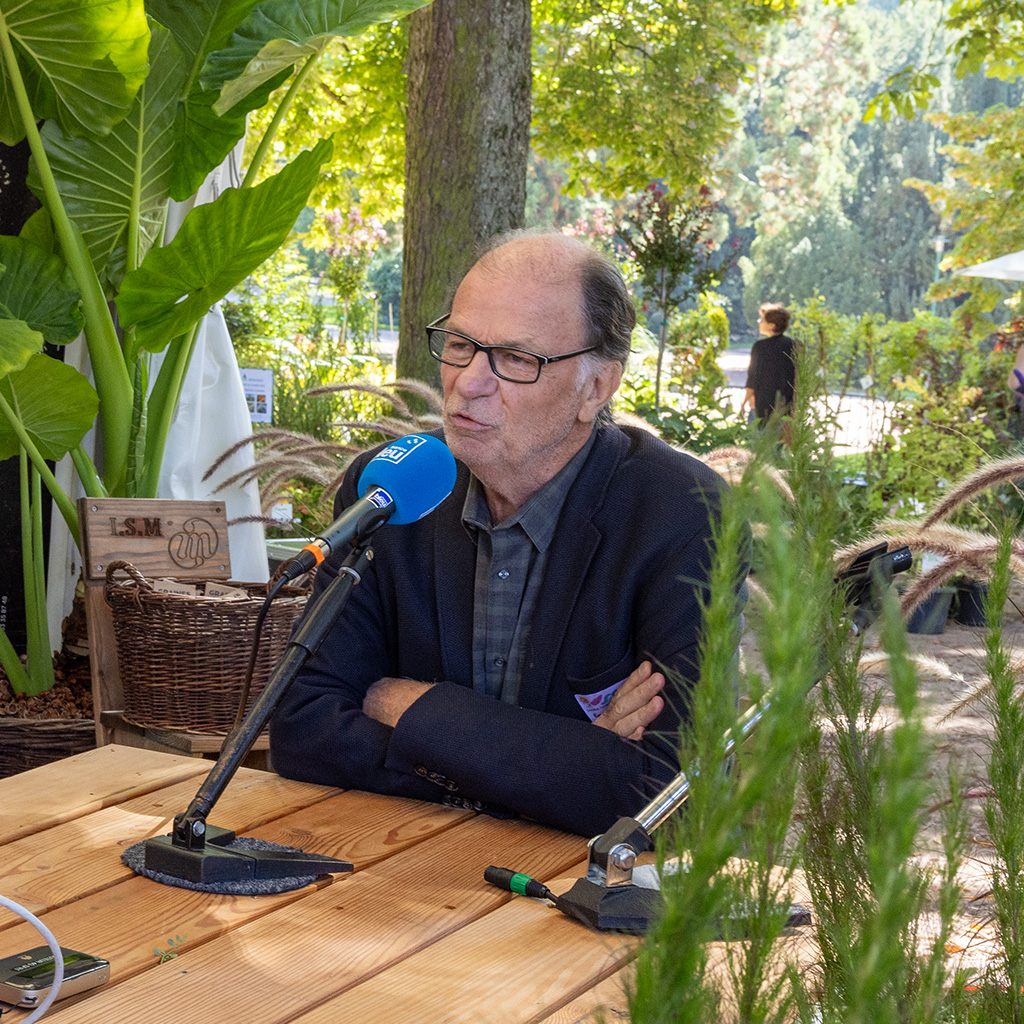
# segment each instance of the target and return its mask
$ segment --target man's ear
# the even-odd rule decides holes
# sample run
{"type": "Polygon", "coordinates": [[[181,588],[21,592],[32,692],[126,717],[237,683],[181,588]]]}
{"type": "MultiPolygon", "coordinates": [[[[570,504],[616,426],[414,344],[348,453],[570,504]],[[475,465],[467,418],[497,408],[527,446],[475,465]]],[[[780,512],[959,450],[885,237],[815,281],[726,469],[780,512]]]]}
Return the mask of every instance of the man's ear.
{"type": "Polygon", "coordinates": [[[589,388],[577,418],[582,422],[592,423],[602,408],[606,406],[620,385],[623,371],[623,367],[616,361],[603,360],[599,363],[596,371],[590,381],[589,388]]]}

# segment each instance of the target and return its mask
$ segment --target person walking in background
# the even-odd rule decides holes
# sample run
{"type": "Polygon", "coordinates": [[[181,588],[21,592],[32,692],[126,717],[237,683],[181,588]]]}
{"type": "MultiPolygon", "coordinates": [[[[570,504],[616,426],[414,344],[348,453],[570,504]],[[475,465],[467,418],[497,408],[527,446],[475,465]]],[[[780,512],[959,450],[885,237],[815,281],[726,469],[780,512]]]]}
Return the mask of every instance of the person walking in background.
{"type": "Polygon", "coordinates": [[[752,348],[744,398],[739,411],[749,407],[758,426],[764,429],[771,418],[787,415],[791,412],[795,388],[797,343],[785,333],[791,321],[791,314],[782,304],[770,303],[760,306],[758,328],[761,336],[752,348]]]}

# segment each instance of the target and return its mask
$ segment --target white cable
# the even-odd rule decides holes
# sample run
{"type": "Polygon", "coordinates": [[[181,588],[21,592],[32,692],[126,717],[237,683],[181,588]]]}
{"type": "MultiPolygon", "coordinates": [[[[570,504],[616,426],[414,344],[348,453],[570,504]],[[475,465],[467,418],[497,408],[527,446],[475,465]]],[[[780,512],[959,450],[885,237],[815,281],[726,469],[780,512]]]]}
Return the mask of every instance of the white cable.
{"type": "Polygon", "coordinates": [[[43,922],[25,908],[4,896],[0,895],[0,905],[4,906],[33,925],[46,941],[54,957],[54,981],[47,995],[42,1002],[21,1024],[29,1024],[40,1019],[56,998],[62,983],[64,974],[64,964],[62,950],[52,933],[43,922]]]}

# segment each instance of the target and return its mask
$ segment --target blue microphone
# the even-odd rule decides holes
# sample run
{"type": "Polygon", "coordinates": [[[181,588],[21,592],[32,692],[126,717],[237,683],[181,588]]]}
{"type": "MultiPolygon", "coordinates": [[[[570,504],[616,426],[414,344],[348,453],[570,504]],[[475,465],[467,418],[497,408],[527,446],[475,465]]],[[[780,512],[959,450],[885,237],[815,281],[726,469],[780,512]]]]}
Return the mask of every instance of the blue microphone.
{"type": "Polygon", "coordinates": [[[367,536],[388,521],[401,525],[411,523],[429,514],[451,493],[456,479],[456,465],[452,453],[442,441],[429,435],[411,434],[391,442],[369,461],[360,476],[357,486],[358,500],[346,508],[324,533],[308,544],[285,565],[283,580],[293,580],[318,565],[336,548],[367,536]]]}

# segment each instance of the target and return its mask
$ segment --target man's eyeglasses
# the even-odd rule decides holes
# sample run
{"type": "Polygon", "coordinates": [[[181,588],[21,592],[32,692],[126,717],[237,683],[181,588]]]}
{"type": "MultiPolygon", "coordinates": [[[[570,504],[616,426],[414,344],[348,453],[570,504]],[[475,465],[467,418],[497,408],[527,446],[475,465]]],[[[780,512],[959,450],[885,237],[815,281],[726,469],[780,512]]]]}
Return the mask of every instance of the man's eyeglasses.
{"type": "Polygon", "coordinates": [[[542,366],[581,355],[594,350],[596,345],[557,356],[545,356],[510,347],[484,345],[467,336],[440,326],[451,314],[446,314],[426,326],[429,349],[433,357],[443,363],[458,367],[467,367],[479,351],[486,353],[491,368],[495,375],[507,381],[518,383],[532,383],[538,381],[542,366]]]}

